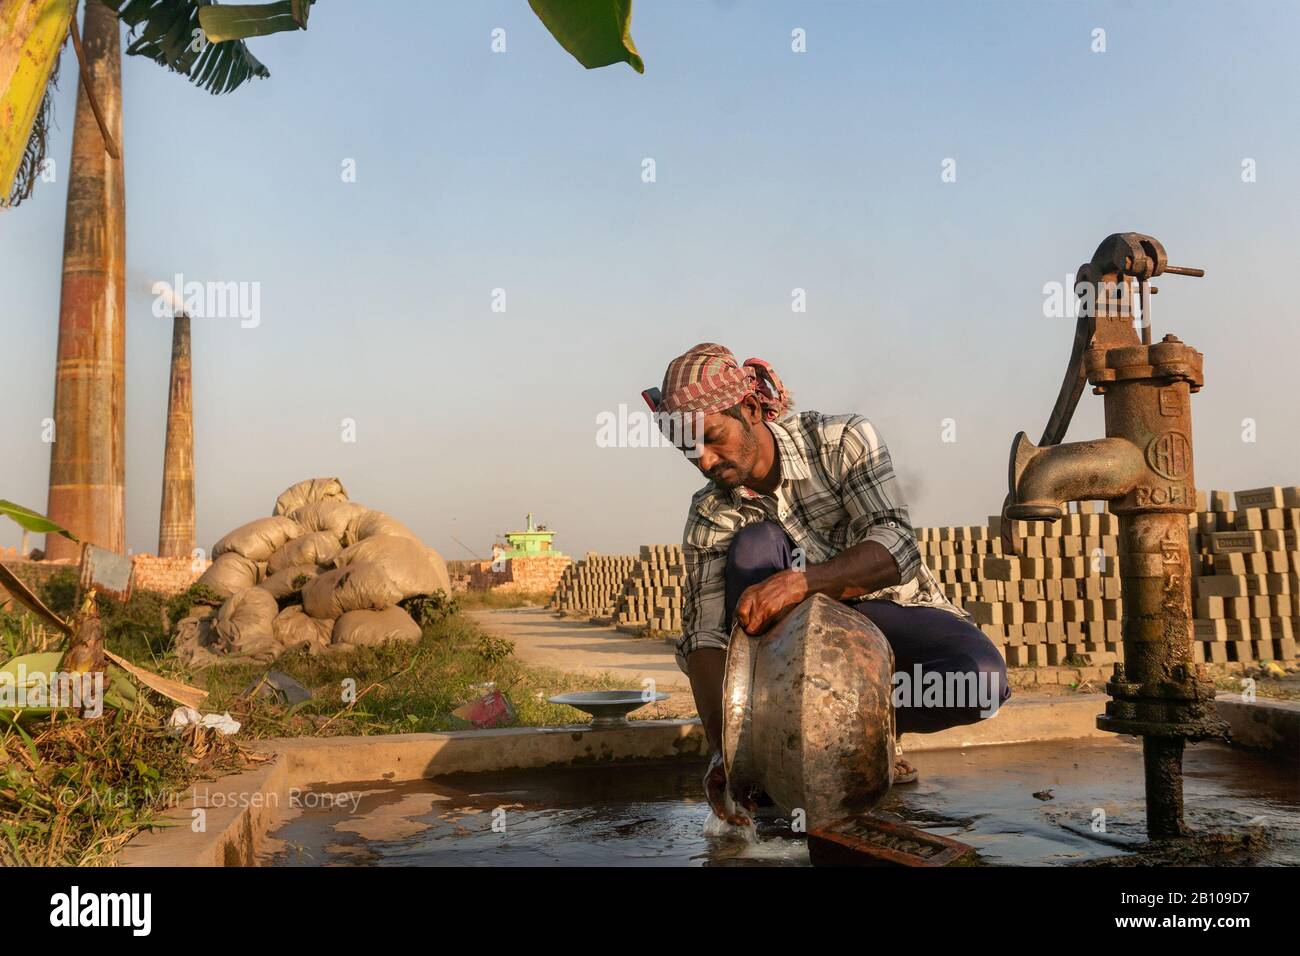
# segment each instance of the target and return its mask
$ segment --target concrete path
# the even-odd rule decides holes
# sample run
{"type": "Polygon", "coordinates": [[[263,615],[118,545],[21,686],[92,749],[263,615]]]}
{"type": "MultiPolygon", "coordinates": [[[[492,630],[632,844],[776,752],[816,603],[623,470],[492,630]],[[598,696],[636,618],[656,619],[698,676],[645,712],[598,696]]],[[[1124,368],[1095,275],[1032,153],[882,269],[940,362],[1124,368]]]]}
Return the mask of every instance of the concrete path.
{"type": "MultiPolygon", "coordinates": [[[[643,710],[645,717],[695,717],[694,701],[687,680],[676,665],[672,647],[660,641],[634,638],[611,627],[557,618],[553,612],[539,608],[471,611],[484,630],[515,643],[515,655],[523,662],[572,673],[626,677],[628,688],[639,688],[643,678],[654,678],[657,689],[670,695],[668,700],[643,710]]],[[[906,734],[902,742],[908,751],[957,748],[988,744],[1109,736],[1096,728],[1096,715],[1104,711],[1106,698],[1104,694],[1072,693],[1067,687],[1047,690],[1015,689],[1011,700],[994,719],[927,735],[906,734]]]]}
{"type": "Polygon", "coordinates": [[[607,673],[628,678],[629,686],[639,687],[643,677],[653,678],[660,686],[678,685],[689,688],[689,683],[676,664],[672,647],[659,640],[636,638],[610,627],[557,618],[552,612],[541,608],[518,608],[472,611],[472,615],[485,630],[516,643],[516,655],[521,661],[569,672],[594,675],[607,673]]]}
{"type": "Polygon", "coordinates": [[[672,647],[660,640],[634,638],[611,627],[557,618],[553,612],[540,608],[472,610],[473,618],[490,634],[515,642],[515,656],[524,663],[543,666],[565,672],[595,676],[605,674],[625,679],[628,689],[640,689],[644,678],[654,679],[657,691],[669,694],[669,699],[640,711],[637,716],[658,718],[695,716],[695,707],[688,680],[677,666],[672,647]]]}

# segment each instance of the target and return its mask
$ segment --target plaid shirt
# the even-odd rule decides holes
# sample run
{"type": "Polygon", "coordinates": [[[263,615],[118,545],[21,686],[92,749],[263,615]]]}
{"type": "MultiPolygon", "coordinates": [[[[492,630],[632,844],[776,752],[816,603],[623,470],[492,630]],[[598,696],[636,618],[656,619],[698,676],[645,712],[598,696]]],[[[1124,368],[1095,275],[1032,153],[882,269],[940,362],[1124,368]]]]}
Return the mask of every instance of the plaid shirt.
{"type": "Polygon", "coordinates": [[[900,583],[854,600],[885,599],[905,605],[933,606],[967,618],[968,614],[950,602],[922,560],[905,504],[900,500],[891,458],[884,442],[867,419],[859,415],[828,416],[810,411],[767,424],[775,441],[781,469],[781,483],[773,495],[763,495],[742,487],[727,492],[711,483],[693,496],[683,538],[685,580],[682,639],[677,643],[677,662],[686,673],[688,656],[698,648],[726,648],[724,575],[731,537],[744,526],[769,520],[782,526],[809,564],[822,563],[862,541],[877,541],[892,555],[900,571],[900,583]]]}

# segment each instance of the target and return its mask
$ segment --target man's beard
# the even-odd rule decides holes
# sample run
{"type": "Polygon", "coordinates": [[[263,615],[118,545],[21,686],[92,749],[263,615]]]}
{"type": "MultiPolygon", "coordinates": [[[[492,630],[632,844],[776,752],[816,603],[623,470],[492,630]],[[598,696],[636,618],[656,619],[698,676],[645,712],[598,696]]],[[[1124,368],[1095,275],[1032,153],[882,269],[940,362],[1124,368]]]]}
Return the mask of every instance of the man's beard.
{"type": "Polygon", "coordinates": [[[739,461],[723,461],[714,466],[706,475],[715,485],[724,490],[731,490],[744,484],[749,480],[757,446],[757,442],[752,427],[748,421],[741,420],[743,431],[739,456],[739,461]],[[740,460],[748,463],[745,467],[741,467],[740,460]]]}

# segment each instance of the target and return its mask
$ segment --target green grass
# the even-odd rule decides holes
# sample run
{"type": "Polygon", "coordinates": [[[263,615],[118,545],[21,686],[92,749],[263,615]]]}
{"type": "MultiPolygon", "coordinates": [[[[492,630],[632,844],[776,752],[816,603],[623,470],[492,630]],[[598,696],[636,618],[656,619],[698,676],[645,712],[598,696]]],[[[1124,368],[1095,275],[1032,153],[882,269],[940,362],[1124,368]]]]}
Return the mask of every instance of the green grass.
{"type": "MultiPolygon", "coordinates": [[[[243,768],[251,760],[236,738],[222,738],[209,730],[174,734],[165,729],[165,719],[172,709],[170,702],[151,694],[154,708],[125,711],[108,710],[99,719],[82,719],[69,711],[15,722],[0,714],[0,865],[104,865],[135,834],[157,820],[193,782],[243,768]]],[[[180,602],[154,594],[140,594],[127,603],[106,599],[99,601],[106,644],[116,652],[155,671],[168,644],[169,614],[180,610],[180,602]]],[[[27,653],[60,650],[66,643],[64,636],[26,614],[0,611],[0,660],[27,653]]],[[[69,613],[75,593],[56,574],[43,590],[42,597],[59,612],[69,613]]]]}
{"type": "Polygon", "coordinates": [[[456,594],[456,599],[462,609],[504,609],[535,606],[546,606],[552,597],[550,592],[539,591],[533,592],[492,590],[494,591],[470,590],[456,594]]]}
{"type": "Polygon", "coordinates": [[[173,805],[190,783],[244,767],[249,759],[235,740],[196,729],[185,735],[168,734],[159,717],[139,710],[131,712],[110,711],[95,721],[57,715],[24,725],[5,722],[0,727],[0,865],[104,865],[135,833],[157,821],[162,812],[173,805]]]}
{"type": "Polygon", "coordinates": [[[420,642],[360,648],[337,656],[288,655],[269,665],[235,665],[210,668],[197,675],[176,674],[210,691],[205,710],[230,712],[251,736],[363,735],[467,729],[471,727],[451,712],[478,693],[471,686],[493,681],[515,706],[516,719],[505,726],[539,726],[569,723],[587,718],[572,708],[550,704],[544,698],[573,689],[614,689],[618,683],[614,677],[592,679],[522,664],[513,655],[513,644],[487,635],[471,617],[460,613],[424,628],[420,642]],[[292,708],[240,697],[241,691],[271,668],[287,673],[312,691],[313,700],[292,708]],[[354,703],[344,700],[345,690],[356,694],[354,703]]]}
{"type": "MultiPolygon", "coordinates": [[[[153,823],[194,781],[241,769],[251,762],[246,743],[266,737],[358,735],[440,731],[470,727],[450,712],[477,694],[472,685],[495,682],[515,707],[514,726],[546,726],[585,721],[587,715],[545,699],[565,691],[619,688],[619,678],[581,676],[523,664],[513,655],[513,644],[486,634],[471,616],[458,611],[426,623],[418,643],[359,648],[337,655],[289,654],[270,664],[231,664],[190,672],[169,652],[172,626],[192,600],[137,593],[126,604],[105,598],[99,603],[107,645],[114,652],[157,673],[206,689],[210,693],[201,710],[231,713],[243,726],[233,738],[210,731],[174,735],[164,728],[174,703],[151,692],[141,694],[153,702],[153,711],[112,712],[92,721],[65,714],[0,727],[0,865],[104,865],[134,834],[153,823]],[[312,690],[313,699],[294,707],[243,697],[242,691],[272,668],[289,674],[312,690]],[[344,700],[345,688],[354,691],[355,701],[344,700]]],[[[64,640],[30,616],[0,611],[0,661],[19,654],[58,649],[64,640]]]]}

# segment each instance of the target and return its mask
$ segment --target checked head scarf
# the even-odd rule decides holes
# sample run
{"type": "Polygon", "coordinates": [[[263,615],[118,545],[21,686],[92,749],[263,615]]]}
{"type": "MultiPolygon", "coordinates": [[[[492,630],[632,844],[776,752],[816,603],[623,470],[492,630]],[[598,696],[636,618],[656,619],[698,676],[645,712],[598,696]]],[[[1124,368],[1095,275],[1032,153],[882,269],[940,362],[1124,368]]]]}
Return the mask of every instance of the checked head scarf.
{"type": "Polygon", "coordinates": [[[659,395],[648,389],[644,394],[653,411],[676,415],[698,414],[709,415],[729,409],[751,394],[758,396],[765,421],[778,421],[793,404],[791,396],[769,363],[753,357],[739,364],[731,351],[717,343],[701,343],[669,362],[659,395]]]}

